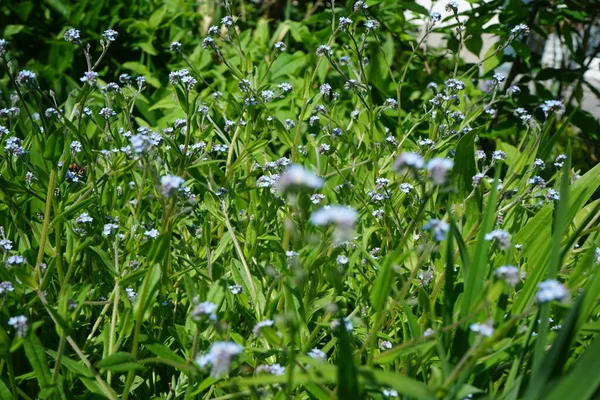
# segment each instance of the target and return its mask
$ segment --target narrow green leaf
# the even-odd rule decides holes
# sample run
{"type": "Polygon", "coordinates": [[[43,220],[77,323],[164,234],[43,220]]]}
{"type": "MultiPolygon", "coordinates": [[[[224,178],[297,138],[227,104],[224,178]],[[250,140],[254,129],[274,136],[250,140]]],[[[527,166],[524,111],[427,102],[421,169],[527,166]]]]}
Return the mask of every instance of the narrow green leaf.
{"type": "MultiPolygon", "coordinates": [[[[522,258],[528,260],[528,277],[515,302],[512,309],[512,313],[521,313],[532,299],[535,294],[538,284],[546,274],[550,253],[552,225],[552,204],[546,204],[514,237],[513,243],[527,244],[523,248],[522,258]]],[[[579,211],[589,199],[600,185],[600,163],[590,170],[572,184],[569,190],[569,210],[566,218],[567,222],[573,220],[579,211]]]]}
{"type": "Polygon", "coordinates": [[[37,336],[32,332],[23,341],[25,353],[32,367],[41,389],[42,388],[49,386],[51,379],[51,375],[43,345],[37,336]]]}
{"type": "Polygon", "coordinates": [[[412,399],[422,399],[433,400],[436,398],[426,385],[411,378],[398,373],[363,367],[359,369],[359,376],[361,381],[366,383],[375,384],[380,387],[389,387],[395,390],[400,394],[411,398],[412,399]]]}
{"type": "Polygon", "coordinates": [[[452,176],[452,185],[459,190],[452,196],[455,198],[463,199],[472,191],[472,178],[476,173],[475,154],[474,137],[475,139],[476,130],[472,130],[461,138],[457,145],[454,159],[455,163],[452,176]]]}
{"type": "Polygon", "coordinates": [[[108,253],[104,250],[97,246],[90,246],[89,248],[97,254],[102,262],[107,268],[111,273],[114,273],[114,265],[108,253]]]}
{"type": "Polygon", "coordinates": [[[550,380],[561,372],[569,355],[570,346],[574,339],[573,335],[581,304],[581,298],[579,298],[571,308],[550,350],[546,354],[530,381],[524,400],[538,400],[547,386],[550,380]]]}
{"type": "MultiPolygon", "coordinates": [[[[577,332],[581,329],[597,306],[598,302],[597,296],[600,291],[600,269],[597,264],[594,269],[592,278],[589,278],[586,283],[583,290],[584,294],[583,296],[581,310],[577,325],[577,332]]],[[[592,265],[595,257],[595,247],[590,247],[581,261],[586,262],[592,265]]]]}
{"type": "Polygon", "coordinates": [[[546,392],[542,397],[545,400],[555,400],[570,399],[585,400],[592,399],[592,397],[597,391],[600,386],[600,373],[599,375],[600,365],[600,338],[597,336],[593,343],[586,349],[566,376],[557,380],[546,392]]]}
{"type": "MultiPolygon", "coordinates": [[[[561,246],[562,240],[568,225],[569,189],[570,157],[570,144],[568,150],[568,156],[563,169],[560,188],[560,197],[555,216],[553,229],[554,229],[551,241],[550,258],[547,270],[547,275],[548,279],[555,279],[561,263],[561,246]]],[[[538,336],[536,340],[532,370],[533,375],[537,372],[543,357],[546,351],[546,342],[547,338],[550,312],[550,304],[541,304],[541,320],[538,331],[538,336]]]]}
{"type": "MultiPolygon", "coordinates": [[[[387,257],[383,266],[378,267],[379,271],[376,279],[370,294],[371,304],[375,311],[382,311],[385,307],[386,301],[392,288],[394,277],[393,278],[394,271],[393,269],[394,265],[401,264],[412,255],[414,250],[406,251],[402,248],[398,248],[391,254],[387,257]]],[[[366,257],[371,257],[368,253],[366,257]]],[[[363,252],[367,253],[364,249],[363,252]]]]}
{"type": "Polygon", "coordinates": [[[485,54],[483,58],[488,60],[483,61],[483,68],[482,75],[485,75],[495,69],[500,64],[502,59],[503,54],[500,50],[497,54],[493,54],[496,50],[496,46],[491,46],[485,54]]]}
{"type": "Polygon", "coordinates": [[[11,340],[10,338],[4,329],[0,329],[0,357],[3,357],[8,355],[10,351],[11,344],[11,340]]]}
{"type": "Polygon", "coordinates": [[[577,110],[578,109],[574,109],[569,115],[566,120],[564,120],[560,126],[554,134],[550,136],[550,128],[552,127],[552,123],[547,124],[548,128],[543,134],[540,145],[537,150],[536,158],[546,159],[550,155],[552,150],[555,146],[556,142],[561,135],[566,129],[568,127],[572,125],[570,123],[577,110]]]}
{"type": "Polygon", "coordinates": [[[2,379],[0,379],[0,400],[12,400],[14,399],[10,391],[2,379]]]}
{"type": "MultiPolygon", "coordinates": [[[[456,278],[454,268],[454,252],[453,239],[457,230],[454,220],[450,222],[452,232],[448,236],[446,252],[446,263],[444,287],[444,298],[442,312],[442,316],[444,325],[449,325],[453,322],[454,306],[456,299],[455,289],[454,286],[456,278]]],[[[451,332],[445,332],[443,335],[443,343],[446,348],[450,345],[451,337],[451,332]]],[[[467,268],[467,266],[463,264],[463,268],[467,268]]]]}
{"type": "Polygon", "coordinates": [[[189,106],[186,95],[183,89],[177,85],[174,88],[177,97],[181,108],[184,112],[187,115],[189,111],[189,106]]]}
{"type": "Polygon", "coordinates": [[[158,357],[164,358],[181,364],[185,364],[186,360],[180,356],[176,354],[170,349],[166,346],[162,344],[155,342],[150,343],[144,343],[145,347],[158,357]]]}
{"type": "Polygon", "coordinates": [[[506,389],[504,391],[497,399],[498,400],[516,400],[518,399],[518,395],[521,387],[522,376],[519,376],[513,383],[512,385],[511,385],[506,389]]]}
{"type": "Polygon", "coordinates": [[[338,399],[343,400],[361,399],[360,390],[358,384],[356,367],[354,363],[352,347],[349,334],[345,328],[345,323],[341,319],[338,329],[339,350],[337,362],[338,371],[337,386],[338,399]]]}
{"type": "Polygon", "coordinates": [[[153,241],[152,247],[151,247],[148,255],[148,259],[150,263],[161,262],[166,258],[170,250],[170,245],[171,235],[168,233],[164,233],[159,235],[157,239],[153,241]]]}
{"type": "Polygon", "coordinates": [[[393,348],[382,353],[374,358],[374,362],[381,365],[390,363],[402,356],[408,353],[418,352],[425,351],[429,348],[433,348],[436,344],[434,342],[425,340],[407,345],[402,344],[394,347],[393,348]]]}
{"type": "Polygon", "coordinates": [[[553,227],[554,231],[552,236],[550,262],[548,268],[548,278],[553,279],[555,278],[561,265],[561,244],[565,233],[570,222],[569,215],[569,185],[571,165],[571,160],[570,143],[567,150],[567,158],[564,163],[560,187],[560,200],[559,200],[553,227]]]}
{"type": "Polygon", "coordinates": [[[122,352],[117,352],[101,360],[98,364],[98,368],[112,371],[117,372],[124,372],[136,369],[140,369],[143,367],[136,362],[135,358],[130,353],[122,352]]]}
{"type": "Polygon", "coordinates": [[[326,392],[323,388],[314,383],[309,383],[305,385],[305,387],[309,393],[318,399],[321,400],[330,400],[330,394],[326,392]]]}
{"type": "Polygon", "coordinates": [[[481,295],[486,269],[488,247],[489,243],[484,236],[492,230],[494,222],[494,216],[496,207],[497,189],[500,172],[500,167],[496,168],[494,181],[491,187],[479,232],[472,262],[468,269],[463,268],[464,280],[465,286],[461,306],[461,316],[464,318],[477,306],[477,301],[481,295]]]}
{"type": "Polygon", "coordinates": [[[142,287],[136,301],[135,308],[136,319],[141,311],[145,321],[149,316],[148,311],[157,301],[155,293],[161,277],[161,269],[159,264],[155,263],[148,268],[142,287]]]}

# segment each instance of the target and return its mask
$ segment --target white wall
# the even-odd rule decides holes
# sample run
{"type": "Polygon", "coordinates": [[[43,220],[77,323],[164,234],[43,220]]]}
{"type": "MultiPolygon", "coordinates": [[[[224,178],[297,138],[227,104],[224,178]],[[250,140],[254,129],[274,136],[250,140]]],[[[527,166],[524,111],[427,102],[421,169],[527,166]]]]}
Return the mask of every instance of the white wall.
{"type": "MultiPolygon", "coordinates": [[[[543,66],[556,66],[559,61],[555,59],[555,55],[561,53],[559,40],[552,34],[546,42],[542,60],[543,66]]],[[[584,87],[584,98],[582,108],[587,111],[600,118],[600,100],[588,89],[584,87]]],[[[585,76],[586,81],[591,83],[594,87],[600,90],[600,58],[595,58],[585,76]]],[[[418,0],[417,2],[429,10],[440,12],[444,18],[449,14],[445,10],[446,1],[418,0]]],[[[428,45],[434,47],[442,47],[446,45],[442,34],[432,34],[428,40],[428,45]]],[[[481,56],[493,45],[497,43],[493,35],[484,35],[483,41],[484,45],[481,52],[481,56]]],[[[469,52],[465,48],[461,53],[461,57],[468,62],[474,62],[479,61],[480,57],[469,52]]],[[[471,9],[471,4],[466,0],[455,0],[458,6],[459,12],[465,11],[471,9]]],[[[505,64],[498,67],[498,72],[507,74],[510,69],[510,64],[505,64]]],[[[488,24],[493,24],[499,22],[496,16],[488,24]]],[[[407,16],[412,15],[408,11],[407,16]]]]}

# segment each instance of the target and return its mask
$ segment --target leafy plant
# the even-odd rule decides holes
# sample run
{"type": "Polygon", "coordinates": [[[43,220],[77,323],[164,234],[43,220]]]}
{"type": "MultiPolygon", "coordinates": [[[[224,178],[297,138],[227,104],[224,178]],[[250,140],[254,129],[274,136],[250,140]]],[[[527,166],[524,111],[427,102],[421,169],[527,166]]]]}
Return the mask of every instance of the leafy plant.
{"type": "MultiPolygon", "coordinates": [[[[531,29],[514,15],[506,32],[495,27],[499,42],[476,64],[464,64],[460,49],[478,50],[476,38],[489,18],[475,21],[487,5],[463,13],[450,1],[443,16],[411,2],[288,5],[279,11],[268,4],[132,3],[126,19],[124,3],[104,14],[104,5],[45,3],[69,22],[49,49],[70,55],[44,72],[19,43],[49,22],[42,18],[37,26],[10,29],[0,45],[3,68],[0,119],[0,244],[5,268],[0,268],[0,398],[297,398],[536,399],[576,393],[580,399],[597,397],[599,381],[591,375],[596,363],[600,248],[595,225],[600,209],[594,195],[600,184],[598,165],[579,175],[584,165],[571,148],[577,114],[570,101],[533,98],[524,80],[517,83],[496,71],[509,48],[523,48],[531,29]],[[430,49],[425,43],[434,32],[449,36],[449,49],[430,49]],[[71,13],[89,16],[87,30],[79,30],[71,13]],[[572,386],[579,376],[587,376],[586,385],[572,386]],[[267,18],[280,11],[285,19],[278,21],[267,18]],[[205,14],[200,22],[193,6],[205,14]]],[[[25,3],[10,7],[8,13],[39,13],[25,3]]]]}

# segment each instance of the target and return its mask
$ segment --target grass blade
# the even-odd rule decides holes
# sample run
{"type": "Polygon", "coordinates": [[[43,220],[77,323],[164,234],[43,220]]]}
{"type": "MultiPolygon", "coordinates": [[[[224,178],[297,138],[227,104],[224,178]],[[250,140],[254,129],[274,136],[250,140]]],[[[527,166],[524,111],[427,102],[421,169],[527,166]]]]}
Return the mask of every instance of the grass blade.
{"type": "Polygon", "coordinates": [[[581,356],[566,376],[557,380],[546,392],[543,397],[546,400],[554,400],[569,399],[586,400],[591,399],[600,386],[600,374],[597,373],[600,369],[600,357],[597,356],[600,354],[600,338],[597,337],[581,356]]]}
{"type": "MultiPolygon", "coordinates": [[[[540,363],[538,368],[533,370],[533,376],[528,386],[524,400],[535,400],[540,399],[543,392],[546,388],[549,381],[560,373],[568,357],[571,344],[575,338],[573,336],[581,304],[581,298],[571,307],[562,327],[549,352],[547,352],[540,363]]],[[[536,345],[536,352],[539,350],[536,345]]]]}
{"type": "Polygon", "coordinates": [[[467,268],[463,268],[464,282],[464,291],[461,303],[461,317],[464,318],[476,307],[478,298],[480,297],[486,270],[487,250],[488,252],[489,242],[485,240],[485,235],[491,231],[494,223],[494,217],[496,206],[498,180],[500,175],[500,168],[496,168],[495,176],[484,213],[471,265],[467,268]]]}
{"type": "Polygon", "coordinates": [[[358,383],[356,368],[354,362],[350,335],[346,330],[344,321],[340,319],[340,323],[338,327],[339,350],[337,363],[338,369],[337,379],[338,391],[338,399],[345,400],[360,399],[360,389],[358,383]]]}

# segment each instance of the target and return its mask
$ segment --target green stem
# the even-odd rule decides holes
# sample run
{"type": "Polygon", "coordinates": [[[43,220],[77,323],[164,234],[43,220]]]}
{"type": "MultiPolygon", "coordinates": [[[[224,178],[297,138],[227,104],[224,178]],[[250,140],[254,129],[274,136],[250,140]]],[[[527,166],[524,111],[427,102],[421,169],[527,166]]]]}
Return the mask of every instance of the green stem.
{"type": "MultiPolygon", "coordinates": [[[[179,174],[181,175],[185,170],[187,159],[187,154],[191,136],[191,116],[189,112],[186,118],[186,132],[181,164],[179,168],[179,174]]],[[[188,109],[189,111],[189,95],[186,91],[186,100],[188,109]]]]}
{"type": "Polygon", "coordinates": [[[375,322],[373,326],[369,333],[369,346],[368,344],[369,350],[367,356],[367,366],[373,366],[373,359],[375,351],[377,344],[377,334],[379,330],[379,327],[383,321],[383,311],[377,311],[375,317],[375,322]]]}
{"type": "Polygon", "coordinates": [[[44,252],[48,235],[50,221],[50,217],[52,201],[54,194],[55,185],[56,177],[56,170],[53,166],[49,179],[44,215],[43,224],[39,245],[39,249],[36,264],[36,275],[39,281],[41,274],[41,264],[43,260],[44,252]]]}
{"type": "Polygon", "coordinates": [[[397,111],[398,113],[397,117],[398,133],[399,137],[402,133],[402,118],[401,114],[402,106],[402,96],[401,98],[402,87],[404,82],[411,62],[420,46],[425,40],[428,36],[431,31],[429,26],[427,27],[426,32],[414,48],[408,60],[405,65],[404,69],[399,82],[397,86],[397,99],[398,107],[397,111]]]}
{"type": "MultiPolygon", "coordinates": [[[[118,306],[120,299],[120,285],[118,277],[115,286],[115,293],[112,312],[110,329],[108,349],[108,357],[114,353],[115,336],[116,328],[116,324],[118,317],[118,306]]],[[[111,384],[112,374],[109,370],[107,376],[107,381],[109,385],[111,384]]]]}
{"type": "MultiPolygon", "coordinates": [[[[94,375],[96,381],[103,392],[105,396],[111,400],[117,400],[117,398],[112,390],[107,385],[102,379],[99,373],[93,366],[74,340],[68,335],[65,335],[66,340],[78,356],[87,369],[94,375]]],[[[44,293],[38,290],[37,294],[46,310],[56,326],[58,326],[58,321],[54,318],[54,314],[49,311],[49,306],[44,293]]]]}
{"type": "MultiPolygon", "coordinates": [[[[191,361],[195,357],[198,352],[199,341],[199,337],[200,333],[198,326],[196,326],[191,351],[188,357],[191,361]]],[[[191,393],[194,387],[194,383],[195,379],[194,375],[190,374],[188,378],[189,382],[186,392],[185,399],[191,399],[191,393]]],[[[164,362],[161,358],[156,362],[164,362]]],[[[180,366],[179,368],[181,371],[182,369],[180,366]]],[[[178,367],[174,365],[175,368],[178,368],[178,367]]],[[[152,360],[151,358],[147,360],[152,360]]],[[[188,365],[185,366],[188,367],[188,365]]]]}
{"type": "Polygon", "coordinates": [[[7,362],[9,378],[13,399],[17,400],[18,398],[17,391],[18,393],[18,388],[16,382],[13,364],[12,363],[12,356],[9,355],[7,362]]]}
{"type": "MultiPolygon", "coordinates": [[[[139,337],[141,330],[144,311],[144,302],[149,301],[147,298],[151,283],[147,276],[141,291],[138,297],[135,312],[135,330],[133,336],[131,351],[132,356],[136,359],[139,345],[139,337]]],[[[135,376],[135,370],[130,370],[128,373],[122,395],[122,400],[128,400],[130,392],[135,376]]],[[[147,273],[150,274],[153,267],[151,265],[147,273]]]]}
{"type": "Polygon", "coordinates": [[[226,210],[222,210],[224,211],[225,222],[231,237],[236,251],[244,268],[244,272],[247,278],[250,291],[251,297],[254,302],[254,306],[256,311],[257,316],[260,320],[261,311],[258,302],[258,297],[256,288],[253,280],[252,273],[251,273],[242,249],[238,241],[234,230],[229,219],[228,215],[226,210]]]}
{"type": "Polygon", "coordinates": [[[61,365],[62,361],[62,358],[64,351],[66,339],[63,333],[60,338],[59,345],[57,352],[57,355],[55,364],[52,376],[51,384],[54,385],[56,384],[61,365]]]}
{"type": "MultiPolygon", "coordinates": [[[[65,284],[65,276],[63,270],[63,263],[61,245],[61,234],[62,228],[60,222],[56,223],[55,236],[55,242],[56,256],[55,258],[56,262],[56,266],[59,282],[61,286],[61,292],[63,287],[65,284]]],[[[56,204],[53,208],[57,209],[56,204]]]]}

